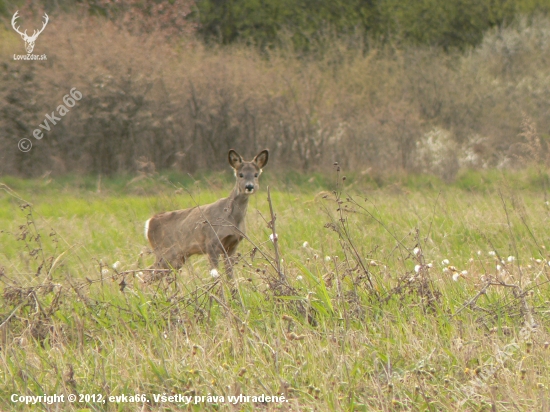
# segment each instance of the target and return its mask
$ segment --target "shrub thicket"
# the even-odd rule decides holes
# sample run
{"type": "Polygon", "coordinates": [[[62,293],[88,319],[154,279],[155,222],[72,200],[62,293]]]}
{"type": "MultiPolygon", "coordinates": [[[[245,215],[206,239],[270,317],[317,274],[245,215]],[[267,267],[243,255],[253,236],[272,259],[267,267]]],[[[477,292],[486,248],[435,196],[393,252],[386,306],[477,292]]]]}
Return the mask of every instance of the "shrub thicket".
{"type": "Polygon", "coordinates": [[[524,19],[508,27],[489,30],[479,45],[468,52],[446,51],[439,47],[390,45],[366,48],[336,36],[322,52],[305,55],[289,47],[263,51],[243,45],[206,46],[193,35],[167,40],[167,27],[134,28],[99,17],[56,14],[38,40],[35,52],[48,54],[45,62],[14,61],[11,54],[24,52],[22,40],[10,29],[1,33],[0,52],[5,62],[0,69],[0,126],[4,132],[0,137],[0,173],[35,175],[49,171],[111,174],[136,170],[151,162],[159,169],[173,168],[186,172],[225,167],[225,152],[233,146],[249,156],[265,146],[272,150],[274,164],[283,169],[314,170],[335,160],[346,163],[346,168],[367,173],[392,173],[398,171],[428,171],[452,180],[459,167],[505,167],[525,164],[526,152],[523,145],[536,143],[545,151],[550,121],[546,105],[550,93],[549,58],[550,30],[547,18],[524,19]],[[75,86],[85,97],[40,141],[33,139],[32,133],[75,86]],[[16,142],[23,137],[31,139],[35,147],[28,153],[20,153],[16,142]],[[524,137],[522,122],[533,129],[531,142],[524,137]]]}

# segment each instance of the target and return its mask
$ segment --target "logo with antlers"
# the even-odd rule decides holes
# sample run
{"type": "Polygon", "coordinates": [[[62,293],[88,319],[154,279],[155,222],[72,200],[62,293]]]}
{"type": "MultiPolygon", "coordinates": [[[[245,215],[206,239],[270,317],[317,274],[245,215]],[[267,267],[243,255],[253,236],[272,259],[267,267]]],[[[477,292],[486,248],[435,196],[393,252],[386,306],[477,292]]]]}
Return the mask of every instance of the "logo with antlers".
{"type": "Polygon", "coordinates": [[[39,30],[34,30],[33,35],[28,37],[26,30],[22,33],[16,25],[16,20],[19,16],[18,15],[18,11],[16,11],[11,21],[13,29],[19,34],[20,34],[25,43],[25,47],[28,54],[32,53],[34,48],[36,39],[45,28],[49,20],[49,16],[45,13],[43,17],[44,18],[43,27],[39,30]]]}

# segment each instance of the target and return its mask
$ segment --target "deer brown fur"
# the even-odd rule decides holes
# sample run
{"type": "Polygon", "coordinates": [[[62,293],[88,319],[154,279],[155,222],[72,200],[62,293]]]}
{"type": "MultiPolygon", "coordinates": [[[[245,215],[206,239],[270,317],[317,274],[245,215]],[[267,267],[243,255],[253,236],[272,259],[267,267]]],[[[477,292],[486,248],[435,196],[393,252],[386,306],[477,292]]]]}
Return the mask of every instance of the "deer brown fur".
{"type": "Polygon", "coordinates": [[[233,256],[246,231],[245,220],[249,197],[259,189],[259,177],[268,160],[268,150],[263,150],[250,162],[243,161],[242,157],[234,150],[230,150],[228,154],[229,163],[234,170],[236,178],[236,185],[229,196],[207,205],[193,207],[187,209],[161,213],[153,216],[145,223],[145,234],[152,247],[156,257],[155,267],[162,268],[180,268],[191,255],[200,254],[208,254],[212,276],[218,276],[219,255],[223,255],[227,276],[232,277],[233,256]]]}

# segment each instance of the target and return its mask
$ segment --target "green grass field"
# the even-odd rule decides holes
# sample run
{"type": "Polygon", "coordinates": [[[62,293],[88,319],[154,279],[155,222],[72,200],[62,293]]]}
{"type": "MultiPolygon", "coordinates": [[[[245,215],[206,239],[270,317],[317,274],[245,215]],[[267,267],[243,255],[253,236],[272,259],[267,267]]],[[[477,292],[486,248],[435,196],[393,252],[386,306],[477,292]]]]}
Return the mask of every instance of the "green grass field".
{"type": "Polygon", "coordinates": [[[196,256],[179,272],[156,279],[145,269],[154,262],[143,234],[143,223],[154,213],[208,203],[228,194],[233,184],[230,172],[193,179],[169,175],[155,176],[138,180],[73,177],[31,180],[0,178],[0,410],[185,410],[446,411],[541,411],[550,409],[550,310],[547,178],[536,171],[503,174],[495,171],[464,174],[450,186],[428,177],[405,177],[382,181],[351,175],[344,183],[339,176],[262,176],[261,191],[252,198],[247,215],[248,238],[238,246],[241,258],[235,270],[238,294],[231,295],[232,284],[224,278],[212,279],[205,256],[196,256]],[[277,271],[266,188],[269,184],[273,200],[283,281],[277,271]],[[49,405],[44,399],[34,406],[12,401],[12,395],[65,395],[65,403],[49,405]],[[259,395],[284,397],[284,402],[260,402],[259,395]],[[68,394],[77,394],[77,402],[67,402],[68,394]]]}

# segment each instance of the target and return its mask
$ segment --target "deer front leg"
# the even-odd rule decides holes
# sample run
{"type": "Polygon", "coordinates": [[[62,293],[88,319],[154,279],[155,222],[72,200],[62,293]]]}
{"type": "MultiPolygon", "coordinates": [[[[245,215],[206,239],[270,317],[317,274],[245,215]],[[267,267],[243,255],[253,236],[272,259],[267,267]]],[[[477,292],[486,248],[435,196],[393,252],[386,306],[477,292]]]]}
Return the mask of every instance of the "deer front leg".
{"type": "Polygon", "coordinates": [[[232,248],[232,250],[228,250],[226,256],[224,256],[224,264],[226,271],[226,273],[229,279],[233,279],[233,266],[235,262],[236,259],[234,255],[236,248],[232,248]]]}
{"type": "Polygon", "coordinates": [[[219,275],[218,268],[219,264],[219,260],[220,250],[219,244],[213,244],[208,247],[206,251],[209,259],[211,271],[210,269],[210,275],[216,279],[219,275]]]}
{"type": "Polygon", "coordinates": [[[238,245],[240,242],[240,238],[236,237],[232,237],[227,243],[227,247],[226,252],[224,255],[224,263],[227,275],[229,279],[233,279],[233,267],[236,261],[235,253],[238,245]]]}
{"type": "Polygon", "coordinates": [[[223,254],[223,260],[227,275],[229,279],[233,279],[233,270],[232,270],[235,259],[234,255],[239,242],[235,239],[225,237],[222,242],[218,241],[210,245],[207,249],[207,253],[209,258],[211,269],[210,273],[214,277],[219,276],[218,270],[219,260],[219,256],[223,254]]]}

